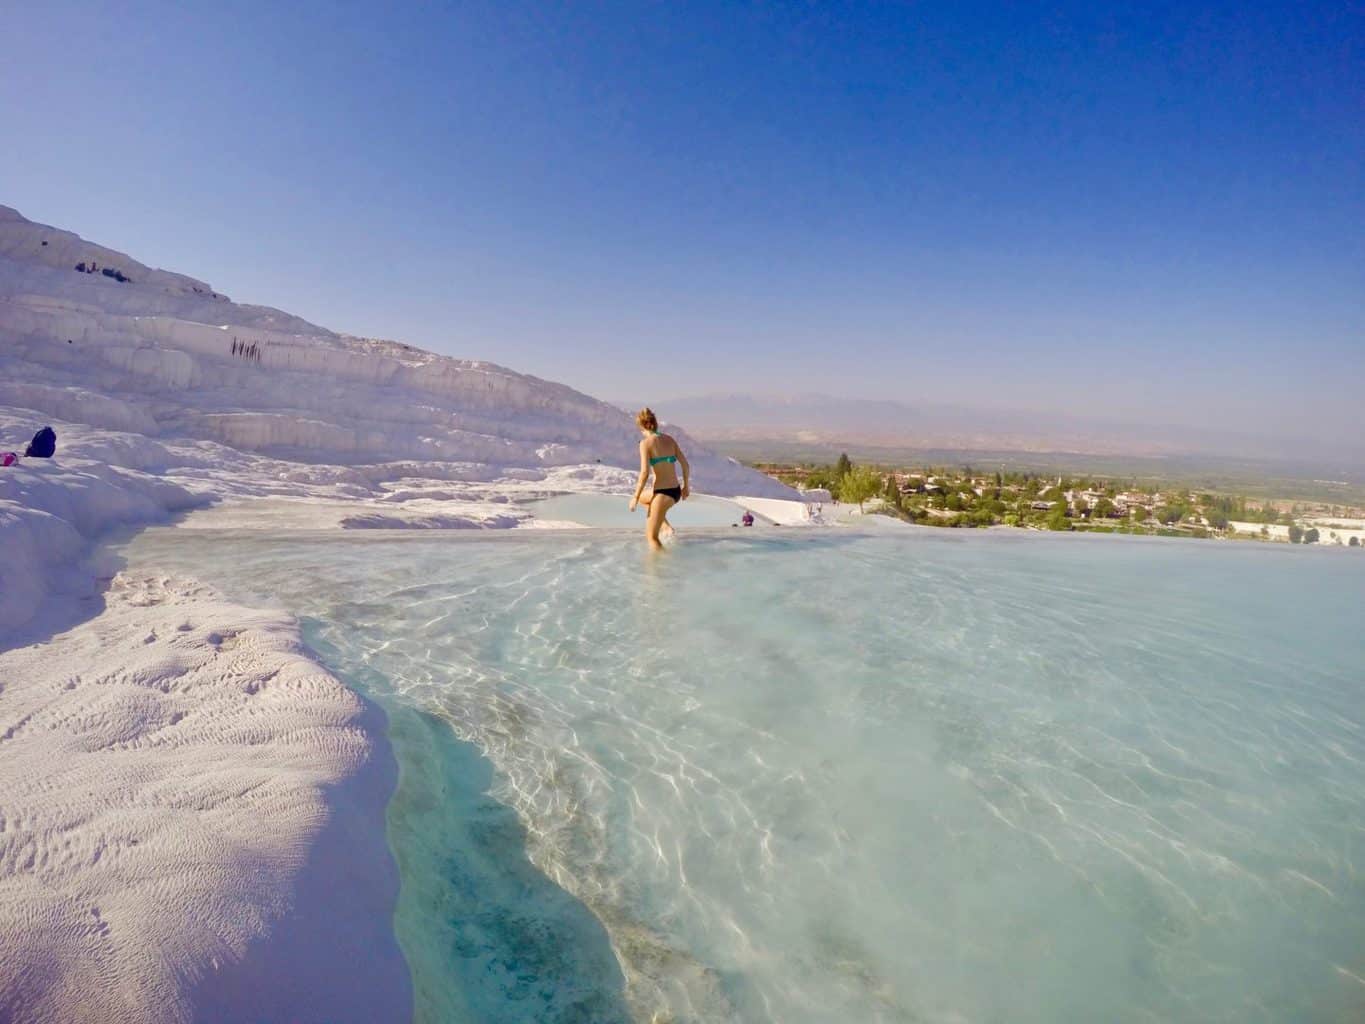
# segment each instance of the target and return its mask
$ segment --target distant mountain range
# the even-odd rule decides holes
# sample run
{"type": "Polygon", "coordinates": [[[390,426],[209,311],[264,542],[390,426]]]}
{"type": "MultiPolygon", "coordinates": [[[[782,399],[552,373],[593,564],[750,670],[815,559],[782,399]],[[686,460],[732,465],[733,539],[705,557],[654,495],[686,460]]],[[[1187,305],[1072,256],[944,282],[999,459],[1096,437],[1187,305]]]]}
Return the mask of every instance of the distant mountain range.
{"type": "Polygon", "coordinates": [[[1211,455],[1274,460],[1297,459],[1316,472],[1334,466],[1359,472],[1365,465],[1365,444],[1355,441],[1270,437],[1165,424],[1112,421],[1054,410],[1041,411],[981,408],[957,405],[843,398],[819,394],[784,396],[730,394],[686,397],[658,403],[655,410],[667,422],[679,423],[698,438],[712,442],[744,442],[746,451],[769,441],[787,450],[793,443],[815,447],[854,445],[917,450],[1001,451],[1140,456],[1211,455]]]}

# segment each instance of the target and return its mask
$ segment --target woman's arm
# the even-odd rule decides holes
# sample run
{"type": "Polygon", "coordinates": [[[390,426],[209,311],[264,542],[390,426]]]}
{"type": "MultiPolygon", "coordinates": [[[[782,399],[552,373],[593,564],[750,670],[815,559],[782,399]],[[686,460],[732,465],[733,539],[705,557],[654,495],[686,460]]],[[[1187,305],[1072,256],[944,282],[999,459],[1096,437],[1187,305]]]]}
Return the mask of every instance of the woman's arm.
{"type": "Polygon", "coordinates": [[[637,507],[643,489],[649,474],[649,467],[646,443],[643,439],[640,444],[640,469],[634,493],[629,505],[629,510],[633,512],[637,507]]]}
{"type": "Polygon", "coordinates": [[[674,442],[677,453],[678,464],[681,468],[682,478],[681,499],[686,499],[689,495],[690,491],[689,487],[690,467],[681,447],[677,445],[676,440],[674,442]]]}

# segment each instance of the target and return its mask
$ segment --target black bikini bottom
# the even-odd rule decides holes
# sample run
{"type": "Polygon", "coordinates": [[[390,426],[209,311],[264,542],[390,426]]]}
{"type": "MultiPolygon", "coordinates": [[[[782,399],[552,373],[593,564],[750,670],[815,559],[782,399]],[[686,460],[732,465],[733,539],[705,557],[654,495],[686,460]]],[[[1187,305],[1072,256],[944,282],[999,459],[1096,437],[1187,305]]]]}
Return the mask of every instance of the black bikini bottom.
{"type": "Polygon", "coordinates": [[[653,493],[656,495],[661,495],[668,496],[676,503],[681,500],[681,487],[671,487],[669,488],[656,488],[653,493]]]}

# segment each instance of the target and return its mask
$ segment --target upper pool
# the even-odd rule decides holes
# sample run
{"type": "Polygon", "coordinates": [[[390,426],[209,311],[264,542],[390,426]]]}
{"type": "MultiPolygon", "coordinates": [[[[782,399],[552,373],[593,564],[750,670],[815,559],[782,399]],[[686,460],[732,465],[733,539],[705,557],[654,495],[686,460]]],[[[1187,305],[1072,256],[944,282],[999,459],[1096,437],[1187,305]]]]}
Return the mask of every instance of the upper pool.
{"type": "MultiPolygon", "coordinates": [[[[588,527],[635,528],[644,530],[645,507],[641,506],[633,513],[628,509],[629,496],[585,493],[561,495],[535,503],[532,508],[539,519],[565,521],[588,527]]],[[[738,524],[746,508],[739,501],[704,495],[692,495],[687,500],[677,503],[668,513],[668,521],[678,527],[727,527],[738,524]]]]}
{"type": "Polygon", "coordinates": [[[1359,625],[1365,563],[1333,552],[1201,542],[957,532],[729,531],[690,536],[657,557],[624,534],[277,536],[156,529],[131,543],[134,564],[192,573],[240,597],[280,602],[302,616],[308,641],[330,667],[385,706],[403,777],[389,813],[389,835],[404,879],[396,928],[415,975],[420,1021],[1359,1021],[1365,1002],[1365,688],[1359,625]]]}

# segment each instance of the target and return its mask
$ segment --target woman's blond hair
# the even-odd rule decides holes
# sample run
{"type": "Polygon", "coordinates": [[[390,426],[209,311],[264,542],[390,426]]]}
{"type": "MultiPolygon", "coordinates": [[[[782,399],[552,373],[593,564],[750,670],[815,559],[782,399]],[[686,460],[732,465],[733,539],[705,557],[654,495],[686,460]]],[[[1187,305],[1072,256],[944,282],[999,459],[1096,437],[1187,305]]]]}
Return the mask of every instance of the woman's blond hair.
{"type": "Polygon", "coordinates": [[[638,426],[643,429],[653,431],[658,431],[658,421],[654,412],[646,406],[638,412],[636,416],[636,421],[638,426]]]}

